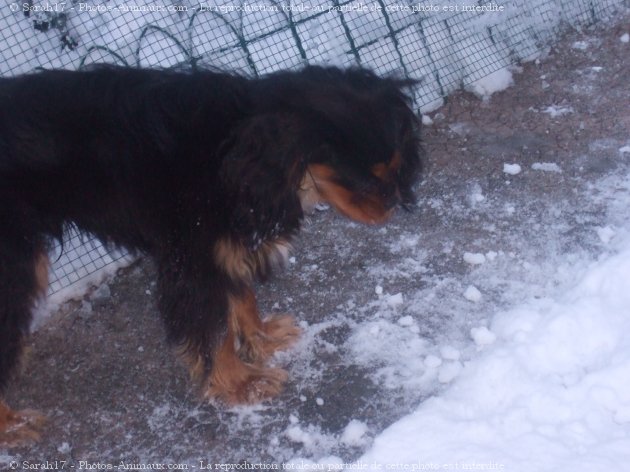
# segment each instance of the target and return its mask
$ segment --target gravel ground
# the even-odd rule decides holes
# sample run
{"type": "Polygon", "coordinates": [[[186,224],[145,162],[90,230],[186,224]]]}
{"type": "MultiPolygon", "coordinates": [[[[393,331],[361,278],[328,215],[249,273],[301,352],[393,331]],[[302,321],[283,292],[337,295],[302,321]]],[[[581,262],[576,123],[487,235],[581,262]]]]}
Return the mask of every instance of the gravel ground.
{"type": "Polygon", "coordinates": [[[352,461],[371,444],[369,439],[443,387],[439,380],[418,385],[392,377],[375,378],[370,362],[355,361],[348,341],[361,319],[374,315],[375,286],[381,285],[385,294],[409,294],[415,305],[405,305],[425,344],[462,346],[463,357],[474,355],[468,332],[498,308],[544,293],[563,282],[559,261],[596,257],[603,247],[595,229],[606,222],[603,207],[597,200],[597,182],[624,167],[630,156],[618,150],[630,143],[630,46],[618,39],[630,29],[628,20],[601,29],[569,34],[538,64],[526,64],[514,75],[515,85],[484,102],[467,93],[454,94],[444,107],[431,115],[434,123],[423,130],[427,157],[424,179],[418,187],[419,205],[412,213],[399,212],[386,228],[369,228],[348,222],[329,211],[319,212],[309,220],[296,244],[295,262],[274,279],[256,290],[262,312],[293,312],[304,324],[306,333],[300,345],[276,361],[288,367],[291,378],[282,396],[260,407],[231,409],[199,402],[183,369],[165,343],[154,300],[155,267],[141,259],[80,301],[67,303],[33,335],[23,371],[8,393],[7,402],[15,408],[36,408],[50,417],[42,439],[36,446],[9,450],[0,460],[66,461],[79,467],[79,460],[117,465],[120,461],[140,463],[193,463],[275,462],[297,457],[320,457],[331,453],[352,461]],[[486,252],[490,247],[506,255],[505,262],[485,272],[473,272],[461,256],[463,251],[486,252]],[[339,440],[341,433],[352,418],[369,424],[368,439],[355,446],[339,440]],[[460,295],[472,283],[484,293],[482,301],[472,304],[460,295]],[[519,163],[522,171],[514,176],[504,172],[504,164],[519,163]],[[556,163],[560,171],[533,169],[533,163],[556,163]],[[420,236],[412,251],[404,246],[410,235],[420,236]]]}

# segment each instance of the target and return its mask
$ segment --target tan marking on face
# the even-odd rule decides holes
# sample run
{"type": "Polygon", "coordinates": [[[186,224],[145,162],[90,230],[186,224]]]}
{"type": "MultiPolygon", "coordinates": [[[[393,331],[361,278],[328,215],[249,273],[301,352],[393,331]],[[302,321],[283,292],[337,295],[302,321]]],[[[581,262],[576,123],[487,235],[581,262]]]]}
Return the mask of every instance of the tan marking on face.
{"type": "Polygon", "coordinates": [[[344,187],[337,182],[335,171],[329,166],[321,164],[311,164],[309,167],[309,172],[322,199],[333,206],[341,213],[349,218],[362,223],[371,224],[379,224],[383,223],[389,219],[393,211],[392,209],[386,209],[382,201],[378,197],[369,195],[359,196],[344,187]]]}
{"type": "Polygon", "coordinates": [[[319,192],[316,184],[309,170],[308,169],[302,180],[298,194],[301,206],[304,213],[311,213],[317,204],[323,201],[322,197],[319,192]]]}

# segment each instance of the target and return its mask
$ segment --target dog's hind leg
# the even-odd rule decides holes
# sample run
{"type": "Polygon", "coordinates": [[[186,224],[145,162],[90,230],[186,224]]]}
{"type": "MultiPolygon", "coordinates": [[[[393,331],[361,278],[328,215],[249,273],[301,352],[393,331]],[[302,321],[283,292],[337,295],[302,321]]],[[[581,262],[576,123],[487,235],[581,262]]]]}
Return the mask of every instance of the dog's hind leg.
{"type": "MultiPolygon", "coordinates": [[[[45,294],[48,277],[48,258],[43,245],[24,239],[20,241],[3,236],[0,246],[0,390],[4,390],[18,366],[24,341],[29,331],[32,316],[31,311],[37,298],[45,294]]],[[[39,431],[45,419],[37,413],[30,411],[14,412],[0,399],[0,444],[13,446],[23,444],[39,438],[39,431]]]]}

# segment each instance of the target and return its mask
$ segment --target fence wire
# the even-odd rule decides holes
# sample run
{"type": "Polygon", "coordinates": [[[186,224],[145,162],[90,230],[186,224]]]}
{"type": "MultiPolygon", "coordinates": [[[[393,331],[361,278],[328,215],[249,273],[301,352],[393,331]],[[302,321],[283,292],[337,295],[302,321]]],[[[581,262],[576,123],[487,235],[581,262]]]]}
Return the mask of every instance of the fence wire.
{"type": "MultiPolygon", "coordinates": [[[[238,71],[254,77],[277,70],[296,68],[306,64],[359,65],[371,68],[382,74],[392,74],[421,80],[412,93],[419,111],[436,109],[453,90],[469,87],[489,75],[510,65],[538,57],[564,27],[589,25],[613,15],[621,8],[630,6],[630,0],[498,0],[489,2],[465,0],[418,1],[408,0],[286,0],[210,0],[203,2],[188,0],[17,0],[0,6],[0,76],[13,76],[44,68],[80,69],[91,64],[105,62],[137,67],[212,67],[238,71]]],[[[123,256],[109,254],[95,241],[82,242],[73,232],[65,244],[65,252],[55,265],[51,288],[53,294],[123,256]]]]}

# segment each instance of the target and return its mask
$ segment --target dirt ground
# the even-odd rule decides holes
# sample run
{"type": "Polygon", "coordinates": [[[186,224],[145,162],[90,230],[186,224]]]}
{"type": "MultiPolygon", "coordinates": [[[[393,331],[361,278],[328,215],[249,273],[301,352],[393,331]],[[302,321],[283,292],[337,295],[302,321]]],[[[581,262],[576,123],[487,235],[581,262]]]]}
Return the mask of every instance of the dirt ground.
{"type": "MultiPolygon", "coordinates": [[[[454,248],[483,249],[489,243],[543,264],[551,251],[566,255],[595,254],[602,248],[594,228],[603,223],[605,216],[595,203],[584,204],[583,193],[596,191],[591,184],[626,164],[630,156],[617,150],[630,142],[630,46],[618,40],[630,27],[627,20],[613,26],[569,34],[539,63],[526,64],[514,75],[515,85],[484,102],[465,92],[450,97],[447,104],[431,116],[434,123],[424,129],[423,140],[427,155],[423,180],[418,186],[419,206],[411,213],[399,212],[384,230],[349,223],[330,211],[317,212],[306,225],[296,244],[295,263],[257,291],[262,312],[292,312],[309,327],[318,326],[317,332],[306,330],[305,340],[277,361],[289,368],[290,379],[282,396],[259,408],[229,409],[199,402],[182,367],[166,345],[154,298],[155,269],[144,259],[123,270],[105,287],[94,291],[82,301],[68,303],[33,335],[23,371],[8,391],[7,402],[15,408],[35,408],[49,416],[49,422],[38,445],[0,452],[0,468],[12,461],[65,461],[79,469],[81,460],[104,464],[133,463],[207,463],[276,462],[296,457],[317,457],[334,454],[353,461],[370,443],[354,446],[338,442],[339,434],[352,418],[368,422],[372,437],[440,388],[439,384],[413,391],[375,383],[366,364],[351,363],[341,349],[312,347],[342,345],[353,327],[328,318],[351,299],[356,307],[368,307],[379,279],[371,269],[401,263],[387,245],[403,234],[419,233],[424,256],[422,278],[390,277],[383,285],[389,293],[429,290],[441,279],[467,286],[471,270],[454,248]],[[286,432],[298,417],[301,424],[318,425],[301,442],[286,432]],[[532,170],[532,163],[556,163],[562,173],[532,170]],[[518,162],[523,169],[517,177],[503,173],[503,164],[518,162]],[[484,204],[472,212],[476,188],[483,190],[484,204]],[[547,107],[569,110],[554,116],[547,107]]],[[[541,274],[516,264],[498,273],[482,302],[467,312],[468,319],[457,319],[460,303],[450,299],[427,300],[426,309],[416,319],[424,339],[465,339],[470,317],[479,320],[495,309],[532,293],[519,293],[518,282],[541,274]]]]}

